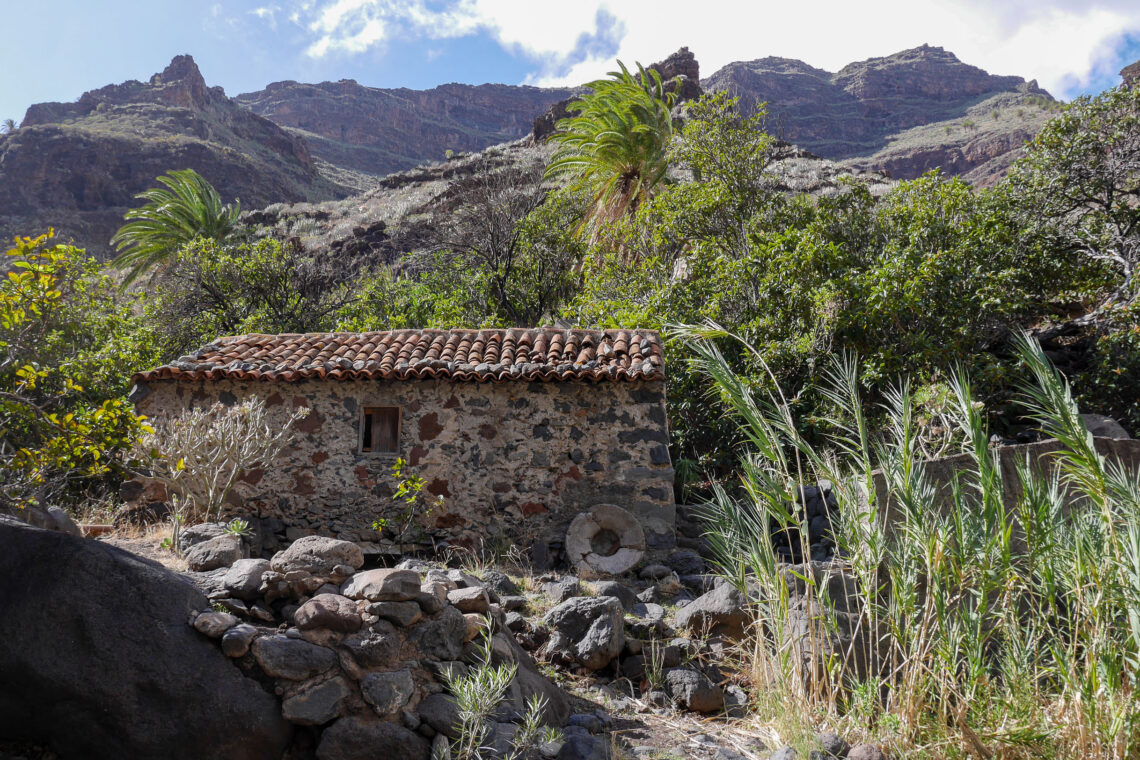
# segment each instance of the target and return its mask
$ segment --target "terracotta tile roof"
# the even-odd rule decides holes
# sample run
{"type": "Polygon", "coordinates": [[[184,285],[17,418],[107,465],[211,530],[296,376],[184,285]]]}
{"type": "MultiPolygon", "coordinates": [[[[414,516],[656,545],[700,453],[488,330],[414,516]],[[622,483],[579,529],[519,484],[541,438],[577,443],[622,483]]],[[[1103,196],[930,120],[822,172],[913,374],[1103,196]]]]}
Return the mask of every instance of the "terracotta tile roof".
{"type": "Polygon", "coordinates": [[[171,380],[232,379],[288,382],[311,378],[354,379],[446,379],[459,382],[562,381],[616,381],[663,380],[664,364],[660,336],[649,330],[574,330],[551,328],[471,330],[400,330],[362,333],[254,334],[221,338],[191,354],[166,365],[133,375],[133,381],[171,380]]]}

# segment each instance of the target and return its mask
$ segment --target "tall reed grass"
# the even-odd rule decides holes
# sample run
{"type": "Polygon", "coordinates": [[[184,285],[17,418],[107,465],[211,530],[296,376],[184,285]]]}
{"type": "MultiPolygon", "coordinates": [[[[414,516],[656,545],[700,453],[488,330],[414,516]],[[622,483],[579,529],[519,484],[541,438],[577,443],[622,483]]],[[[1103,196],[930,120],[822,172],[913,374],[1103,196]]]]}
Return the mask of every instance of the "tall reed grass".
{"type": "Polygon", "coordinates": [[[694,349],[696,365],[735,416],[743,438],[739,485],[717,488],[703,508],[719,571],[753,598],[756,623],[751,652],[755,680],[777,714],[837,726],[884,743],[906,757],[1140,757],[1140,475],[1098,453],[1067,386],[1036,343],[1022,335],[1016,346],[1026,371],[1020,400],[1043,432],[1063,445],[1050,462],[1025,461],[1017,467],[1017,500],[1004,498],[1007,482],[989,435],[983,409],[962,372],[954,378],[952,416],[970,463],[946,484],[933,479],[920,455],[914,400],[905,382],[885,396],[882,430],[871,430],[854,359],[838,359],[828,373],[825,393],[836,412],[828,422],[833,432],[822,446],[803,439],[781,392],[764,393],[735,373],[718,347],[718,340],[739,340],[761,368],[763,361],[744,341],[712,325],[673,328],[694,349]],[[828,480],[839,507],[831,519],[840,557],[830,565],[782,566],[772,549],[772,532],[793,527],[806,543],[797,489],[828,480]]]}

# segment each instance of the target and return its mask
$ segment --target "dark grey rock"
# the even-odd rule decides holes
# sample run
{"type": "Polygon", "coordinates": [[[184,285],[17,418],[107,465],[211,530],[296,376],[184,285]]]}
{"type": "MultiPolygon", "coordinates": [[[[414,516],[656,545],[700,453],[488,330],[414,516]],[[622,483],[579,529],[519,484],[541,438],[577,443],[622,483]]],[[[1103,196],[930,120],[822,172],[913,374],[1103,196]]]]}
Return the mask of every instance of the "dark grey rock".
{"type": "Polygon", "coordinates": [[[564,742],[557,755],[557,760],[610,760],[609,743],[601,737],[594,736],[581,727],[570,726],[563,730],[564,742]]]}
{"type": "Polygon", "coordinates": [[[527,601],[525,596],[519,595],[509,595],[507,596],[502,596],[500,600],[500,605],[503,610],[508,612],[522,610],[527,607],[527,601]]]}
{"type": "Polygon", "coordinates": [[[437,662],[429,661],[424,663],[424,667],[434,674],[442,683],[448,683],[449,679],[453,680],[467,677],[469,673],[468,666],[464,663],[460,661],[447,661],[437,662]]]}
{"type": "Polygon", "coordinates": [[[447,596],[448,602],[464,613],[472,613],[481,614],[487,611],[490,604],[490,600],[485,589],[481,587],[467,587],[449,591],[447,596]]]}
{"type": "Polygon", "coordinates": [[[416,601],[406,601],[404,602],[379,602],[369,605],[367,612],[400,627],[409,627],[423,618],[423,609],[416,601]]]}
{"type": "Polygon", "coordinates": [[[340,645],[349,652],[356,663],[362,668],[377,668],[391,665],[397,657],[399,646],[399,639],[394,633],[385,635],[378,633],[370,632],[346,637],[340,645]]]}
{"type": "Polygon", "coordinates": [[[252,646],[253,655],[263,671],[270,676],[292,680],[303,680],[313,676],[334,666],[338,660],[332,650],[308,642],[298,638],[291,638],[285,634],[256,638],[252,646]]]}
{"type": "Polygon", "coordinates": [[[422,721],[436,731],[452,739],[458,738],[459,710],[454,698],[446,694],[440,693],[430,695],[421,701],[417,708],[417,713],[422,721]]]}
{"type": "Polygon", "coordinates": [[[724,691],[703,673],[692,668],[675,668],[665,671],[666,688],[670,695],[678,705],[695,712],[705,713],[719,711],[724,706],[724,691]]]}
{"type": "Polygon", "coordinates": [[[729,584],[723,584],[686,605],[676,613],[675,620],[678,628],[699,634],[705,633],[720,634],[736,637],[742,636],[744,630],[751,622],[751,617],[744,594],[729,584]]]}
{"type": "Polygon", "coordinates": [[[380,757],[395,760],[428,760],[431,746],[427,740],[399,724],[357,717],[346,717],[338,720],[323,732],[316,753],[317,760],[375,760],[380,757]]]}
{"type": "Polygon", "coordinates": [[[415,683],[409,670],[401,670],[393,672],[368,674],[361,682],[361,691],[365,701],[372,705],[378,715],[382,717],[400,710],[408,702],[415,690],[415,683]]]}
{"type": "Polygon", "coordinates": [[[184,558],[190,570],[198,572],[213,570],[230,566],[243,557],[240,538],[229,535],[222,535],[199,543],[184,552],[184,558]]]}
{"type": "Polygon", "coordinates": [[[355,604],[345,597],[337,594],[321,594],[302,604],[294,614],[294,623],[300,630],[309,630],[322,629],[344,633],[353,633],[361,628],[362,620],[355,604]]]}
{"type": "Polygon", "coordinates": [[[482,574],[482,579],[486,588],[493,590],[499,597],[514,596],[521,594],[521,590],[515,582],[507,575],[499,571],[490,570],[482,574]]]}
{"type": "Polygon", "coordinates": [[[298,693],[284,700],[282,704],[282,715],[292,723],[311,726],[322,725],[338,717],[342,711],[342,704],[351,692],[350,686],[343,677],[338,676],[331,679],[305,687],[298,693]]]}
{"type": "Polygon", "coordinates": [[[467,624],[463,614],[453,607],[448,606],[444,609],[436,619],[421,623],[412,630],[411,638],[422,654],[441,660],[457,660],[462,655],[467,631],[467,624]]]}
{"type": "Polygon", "coordinates": [[[838,734],[832,731],[827,731],[817,734],[816,739],[820,745],[825,758],[846,758],[851,746],[838,734]]]}
{"type": "Polygon", "coordinates": [[[604,727],[603,721],[596,715],[592,713],[581,713],[571,715],[568,721],[568,726],[579,726],[586,729],[590,734],[596,734],[602,731],[604,727]]]}
{"type": "Polygon", "coordinates": [[[244,656],[249,650],[251,644],[257,633],[257,629],[252,625],[243,623],[235,626],[226,631],[221,640],[222,650],[227,657],[235,658],[244,656]]]}
{"type": "Polygon", "coordinates": [[[666,558],[665,564],[680,576],[693,575],[698,575],[705,572],[705,563],[703,558],[695,551],[682,549],[675,551],[666,558]]]}
{"type": "Polygon", "coordinates": [[[731,685],[724,688],[724,707],[726,716],[732,718],[742,718],[747,716],[750,703],[747,693],[739,686],[731,685]]]}
{"type": "Polygon", "coordinates": [[[593,585],[598,596],[607,596],[617,598],[626,610],[632,610],[639,600],[635,591],[626,585],[618,581],[608,580],[604,580],[593,583],[593,585]]]}
{"type": "Polygon", "coordinates": [[[247,760],[281,756],[290,740],[291,728],[281,716],[276,698],[238,669],[215,644],[188,625],[192,612],[210,607],[204,595],[177,573],[107,544],[59,532],[36,529],[15,520],[0,518],[0,591],[0,732],[9,740],[37,743],[64,757],[102,759],[123,758],[169,758],[173,760],[219,757],[247,760]]]}
{"type": "Polygon", "coordinates": [[[543,621],[552,628],[552,634],[545,648],[548,653],[558,653],[591,670],[597,670],[606,666],[620,653],[624,644],[624,611],[620,602],[614,597],[575,597],[550,610],[543,621]]]}
{"type": "Polygon", "coordinates": [[[573,576],[569,576],[543,585],[543,593],[555,604],[560,604],[568,599],[580,596],[581,592],[581,588],[578,578],[573,576]]]}

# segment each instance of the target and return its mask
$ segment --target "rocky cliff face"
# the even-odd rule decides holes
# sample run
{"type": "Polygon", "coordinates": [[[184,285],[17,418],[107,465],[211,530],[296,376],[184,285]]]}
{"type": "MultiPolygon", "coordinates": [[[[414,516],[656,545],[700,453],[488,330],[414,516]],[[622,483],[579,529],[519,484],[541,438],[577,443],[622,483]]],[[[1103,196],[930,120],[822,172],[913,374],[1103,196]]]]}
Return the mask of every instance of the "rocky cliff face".
{"type": "Polygon", "coordinates": [[[380,176],[444,158],[448,150],[459,153],[483,150],[487,146],[523,137],[530,128],[534,117],[554,102],[567,98],[572,90],[495,84],[480,85],[448,84],[428,90],[382,89],[363,86],[352,80],[306,84],[291,81],[277,82],[260,91],[237,96],[238,103],[284,127],[299,130],[308,138],[315,154],[331,163],[380,176]]]}
{"type": "MultiPolygon", "coordinates": [[[[888,171],[897,178],[912,178],[936,166],[951,174],[967,174],[1017,149],[1040,128],[1054,104],[1052,97],[1034,83],[1015,76],[996,76],[961,62],[950,52],[926,45],[889,56],[850,64],[836,73],[816,69],[798,60],[773,58],[729,64],[701,82],[705,90],[726,90],[740,97],[741,106],[749,113],[761,102],[768,102],[770,130],[779,137],[829,159],[854,159],[859,167],[888,171]]],[[[992,166],[1009,165],[1007,159],[992,166]]]]}
{"type": "Polygon", "coordinates": [[[171,169],[193,168],[214,184],[225,199],[240,198],[246,208],[255,208],[275,202],[329,199],[348,195],[351,190],[322,177],[305,141],[231,101],[220,88],[209,88],[191,57],[178,55],[164,71],[145,82],[132,81],[87,92],[75,103],[42,103],[30,107],[19,129],[0,138],[0,235],[9,240],[16,235],[33,235],[54,227],[63,241],[73,240],[98,256],[110,255],[108,243],[127,209],[138,204],[132,196],[154,185],[157,176],[171,169]]]}

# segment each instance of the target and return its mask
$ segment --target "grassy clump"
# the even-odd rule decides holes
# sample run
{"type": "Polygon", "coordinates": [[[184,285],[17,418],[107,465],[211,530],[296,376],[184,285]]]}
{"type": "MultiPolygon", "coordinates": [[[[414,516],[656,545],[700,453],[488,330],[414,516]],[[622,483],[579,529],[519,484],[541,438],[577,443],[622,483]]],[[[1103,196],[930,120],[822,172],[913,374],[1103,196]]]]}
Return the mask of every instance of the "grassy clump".
{"type": "Polygon", "coordinates": [[[1035,343],[1023,337],[1018,348],[1028,378],[1020,398],[1043,431],[1063,444],[1046,476],[1037,462],[1027,461],[1017,469],[1017,500],[1003,498],[1005,475],[990,444],[983,411],[963,373],[954,378],[952,417],[972,465],[942,488],[928,473],[919,449],[914,400],[905,384],[887,396],[887,429],[878,435],[868,429],[854,360],[836,362],[824,393],[838,413],[829,421],[835,431],[824,446],[812,446],[800,436],[787,404],[780,395],[762,396],[733,372],[713,340],[723,333],[711,328],[679,328],[694,348],[695,362],[734,413],[746,443],[739,490],[717,489],[706,508],[720,571],[753,595],[758,635],[753,650],[753,674],[773,716],[790,724],[825,723],[885,744],[908,757],[1136,757],[1140,750],[1140,475],[1100,455],[1079,416],[1069,388],[1035,343]],[[781,566],[772,552],[771,531],[793,525],[808,533],[791,507],[798,483],[829,480],[839,505],[832,522],[843,559],[830,572],[781,566]]]}

